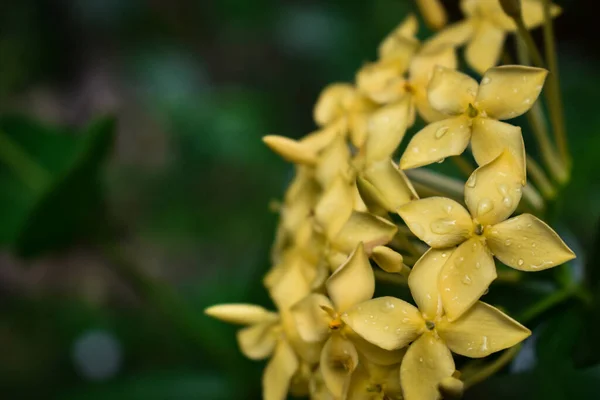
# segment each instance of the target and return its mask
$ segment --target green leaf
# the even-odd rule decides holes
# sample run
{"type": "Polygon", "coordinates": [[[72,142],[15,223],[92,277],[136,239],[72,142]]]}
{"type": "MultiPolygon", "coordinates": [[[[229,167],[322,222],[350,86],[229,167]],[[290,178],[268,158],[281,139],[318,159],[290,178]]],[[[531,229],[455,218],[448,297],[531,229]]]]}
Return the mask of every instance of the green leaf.
{"type": "Polygon", "coordinates": [[[101,118],[94,122],[81,134],[75,135],[71,132],[49,128],[22,117],[5,117],[0,120],[0,130],[3,138],[17,150],[12,154],[3,153],[0,162],[0,185],[3,189],[0,195],[0,217],[4,222],[0,228],[0,245],[8,246],[23,256],[35,256],[47,251],[59,249],[71,243],[75,237],[80,238],[94,232],[95,223],[102,217],[103,196],[99,170],[113,145],[115,121],[111,118],[101,118]]]}

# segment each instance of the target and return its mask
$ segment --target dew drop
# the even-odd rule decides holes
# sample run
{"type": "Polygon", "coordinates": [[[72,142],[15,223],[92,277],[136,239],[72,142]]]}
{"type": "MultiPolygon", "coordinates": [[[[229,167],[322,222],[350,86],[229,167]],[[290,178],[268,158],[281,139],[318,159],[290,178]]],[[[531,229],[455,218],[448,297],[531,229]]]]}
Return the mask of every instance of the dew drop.
{"type": "Polygon", "coordinates": [[[462,283],[466,285],[471,285],[472,281],[472,280],[469,275],[465,275],[461,280],[462,283]]]}
{"type": "Polygon", "coordinates": [[[506,245],[504,246],[509,246],[511,245],[511,241],[510,239],[506,239],[504,243],[506,245]]]}
{"type": "Polygon", "coordinates": [[[466,183],[467,186],[471,188],[475,187],[476,183],[476,173],[473,173],[469,178],[466,183]]]}
{"type": "Polygon", "coordinates": [[[393,311],[395,307],[394,303],[387,299],[381,307],[381,311],[384,313],[389,313],[393,311]]]}
{"type": "Polygon", "coordinates": [[[447,234],[451,232],[455,229],[456,223],[456,219],[443,218],[435,221],[431,222],[430,227],[431,231],[436,234],[447,234]]]}
{"type": "Polygon", "coordinates": [[[534,248],[538,245],[536,243],[532,243],[531,246],[532,247],[534,248]]]}
{"type": "Polygon", "coordinates": [[[512,199],[508,196],[503,198],[503,202],[504,206],[508,208],[512,207],[513,203],[512,199]]]}
{"type": "Polygon", "coordinates": [[[448,127],[444,126],[436,130],[435,134],[435,138],[438,139],[442,138],[448,131],[448,127]]]}
{"type": "Polygon", "coordinates": [[[500,184],[496,186],[498,190],[501,195],[506,196],[508,195],[508,185],[504,184],[500,184]]]}
{"type": "Polygon", "coordinates": [[[519,259],[517,262],[518,265],[521,266],[524,264],[524,260],[523,259],[519,259]]]}
{"type": "Polygon", "coordinates": [[[483,215],[489,212],[493,209],[493,204],[491,200],[487,198],[483,198],[485,199],[481,199],[479,203],[477,208],[477,212],[479,216],[483,215]]]}
{"type": "Polygon", "coordinates": [[[477,262],[475,266],[477,268],[475,269],[480,269],[481,267],[481,263],[479,262],[477,262]]]}
{"type": "Polygon", "coordinates": [[[490,84],[491,80],[490,78],[486,76],[485,78],[484,76],[481,82],[482,85],[490,84]]]}
{"type": "Polygon", "coordinates": [[[437,159],[437,163],[443,163],[445,160],[445,158],[442,158],[438,160],[437,159]]]}

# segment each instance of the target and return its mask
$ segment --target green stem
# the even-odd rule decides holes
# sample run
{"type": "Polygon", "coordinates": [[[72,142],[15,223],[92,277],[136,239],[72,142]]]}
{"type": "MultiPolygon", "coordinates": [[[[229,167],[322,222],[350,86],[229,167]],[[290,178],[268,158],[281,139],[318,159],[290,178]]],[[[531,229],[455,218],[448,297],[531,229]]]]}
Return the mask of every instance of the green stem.
{"type": "Polygon", "coordinates": [[[492,362],[480,368],[478,368],[476,372],[464,379],[464,385],[465,389],[473,386],[483,381],[497,372],[513,360],[518,353],[521,347],[519,344],[508,349],[500,356],[492,362]]]}
{"type": "Polygon", "coordinates": [[[459,156],[451,157],[452,162],[455,164],[460,171],[465,177],[469,177],[472,173],[474,169],[472,165],[469,161],[464,158],[464,154],[459,156]]]}
{"type": "Polygon", "coordinates": [[[571,162],[566,134],[562,101],[560,90],[560,84],[557,55],[552,18],[550,10],[551,4],[550,0],[542,0],[544,11],[544,24],[543,29],[546,61],[550,72],[548,90],[548,95],[553,101],[548,103],[555,106],[551,108],[551,117],[553,117],[553,125],[556,142],[563,161],[569,170],[571,162]]]}
{"type": "Polygon", "coordinates": [[[549,200],[553,199],[556,195],[556,190],[552,184],[552,183],[541,166],[529,155],[527,153],[527,171],[529,175],[545,199],[549,200]]]}
{"type": "Polygon", "coordinates": [[[533,61],[534,65],[540,68],[546,68],[544,61],[531,34],[525,25],[522,18],[514,18],[515,24],[516,22],[518,32],[520,36],[523,40],[533,61]]]}
{"type": "Polygon", "coordinates": [[[45,189],[50,179],[50,174],[26,153],[19,144],[14,142],[6,133],[0,130],[0,159],[32,190],[38,192],[45,189]]]}
{"type": "Polygon", "coordinates": [[[521,322],[526,323],[536,318],[540,315],[571,297],[579,290],[579,286],[573,285],[558,290],[537,302],[521,313],[520,317],[516,319],[521,322]]]}

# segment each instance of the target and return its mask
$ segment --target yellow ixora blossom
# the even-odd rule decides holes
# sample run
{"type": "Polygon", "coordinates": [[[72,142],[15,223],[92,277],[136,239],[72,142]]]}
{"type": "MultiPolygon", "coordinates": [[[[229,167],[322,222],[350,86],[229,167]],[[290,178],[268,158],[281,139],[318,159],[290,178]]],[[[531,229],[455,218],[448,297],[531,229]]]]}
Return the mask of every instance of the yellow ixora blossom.
{"type": "Polygon", "coordinates": [[[525,151],[520,127],[498,121],[512,119],[525,113],[532,107],[541,92],[547,71],[543,69],[520,66],[503,66],[489,69],[484,75],[480,84],[467,75],[457,71],[441,67],[436,68],[428,89],[428,98],[432,107],[448,116],[449,118],[429,124],[413,137],[400,161],[400,168],[407,169],[427,165],[450,156],[461,155],[470,143],[474,158],[480,166],[488,163],[507,148],[516,160],[516,166],[525,181],[525,151]]]}
{"type": "Polygon", "coordinates": [[[429,122],[441,119],[444,115],[434,110],[430,106],[427,98],[426,89],[433,72],[435,66],[439,65],[451,68],[456,68],[457,62],[454,47],[448,46],[424,47],[418,50],[419,43],[414,36],[416,32],[416,19],[413,24],[414,16],[409,16],[402,24],[386,37],[380,46],[379,60],[366,65],[359,70],[356,77],[357,88],[375,102],[381,104],[387,104],[395,102],[404,97],[408,97],[410,101],[410,111],[408,125],[412,126],[414,122],[415,107],[423,119],[429,122]]]}
{"type": "Polygon", "coordinates": [[[320,372],[327,388],[334,396],[341,397],[346,389],[351,376],[359,361],[359,351],[368,357],[386,365],[397,363],[403,355],[397,352],[386,352],[366,343],[358,338],[352,338],[353,334],[340,319],[341,313],[354,306],[372,298],[375,288],[375,277],[361,242],[345,263],[336,270],[327,281],[326,286],[329,297],[316,293],[310,294],[290,308],[300,336],[306,343],[323,343],[323,348],[320,358],[320,372]]]}
{"type": "Polygon", "coordinates": [[[524,214],[508,219],[516,209],[521,197],[521,178],[513,171],[514,160],[509,152],[504,151],[499,157],[474,171],[465,185],[465,201],[468,211],[456,201],[441,197],[432,197],[412,202],[398,209],[398,213],[413,233],[433,248],[442,249],[438,259],[446,261],[437,280],[447,318],[455,321],[480,298],[497,275],[493,256],[508,266],[523,271],[538,271],[561,264],[575,257],[574,253],[569,249],[555,232],[542,221],[530,214],[524,214]]]}
{"type": "MultiPolygon", "coordinates": [[[[498,64],[507,33],[515,32],[517,28],[513,19],[504,13],[499,0],[462,0],[461,5],[462,10],[466,17],[468,27],[464,26],[463,30],[470,29],[472,33],[465,52],[465,57],[469,65],[476,71],[482,74],[488,69],[498,64]]],[[[544,20],[543,0],[521,0],[523,22],[529,30],[542,24],[544,20]]],[[[551,16],[558,16],[561,11],[560,7],[552,4],[550,10],[551,16]]],[[[448,36],[455,40],[457,36],[448,36]]]]}
{"type": "Polygon", "coordinates": [[[458,319],[451,321],[444,315],[440,293],[436,281],[446,260],[442,255],[444,250],[430,249],[415,265],[409,277],[409,287],[418,308],[402,300],[392,297],[383,297],[364,302],[351,308],[342,315],[342,320],[366,341],[389,351],[400,349],[410,344],[402,360],[400,370],[400,378],[404,399],[409,400],[433,400],[441,398],[437,386],[455,373],[455,366],[451,352],[473,358],[479,358],[515,345],[530,335],[529,330],[495,308],[483,302],[478,302],[458,319]]]}

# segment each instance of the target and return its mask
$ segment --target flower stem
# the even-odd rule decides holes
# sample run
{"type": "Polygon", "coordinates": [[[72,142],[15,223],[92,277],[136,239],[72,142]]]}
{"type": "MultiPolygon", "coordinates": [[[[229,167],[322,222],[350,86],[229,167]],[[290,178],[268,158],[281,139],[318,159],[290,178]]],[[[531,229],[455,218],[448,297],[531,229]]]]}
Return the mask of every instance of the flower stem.
{"type": "Polygon", "coordinates": [[[574,295],[578,290],[580,286],[574,285],[563,288],[554,292],[548,296],[535,303],[529,308],[522,312],[519,318],[516,318],[521,322],[526,323],[536,318],[540,315],[574,295]]]}
{"type": "Polygon", "coordinates": [[[472,165],[469,161],[464,158],[464,155],[459,155],[461,156],[451,157],[452,162],[457,166],[461,173],[468,177],[471,175],[474,170],[474,169],[472,165]]]}
{"type": "Polygon", "coordinates": [[[527,155],[527,171],[529,175],[535,183],[537,187],[545,199],[550,200],[555,197],[557,192],[549,178],[547,176],[543,168],[539,165],[535,159],[529,155],[527,155]]]}
{"type": "Polygon", "coordinates": [[[29,155],[20,145],[12,140],[4,131],[0,130],[0,158],[32,191],[39,192],[46,188],[50,178],[50,174],[33,159],[29,155]]]}
{"type": "Polygon", "coordinates": [[[513,360],[513,359],[518,353],[522,345],[516,345],[506,350],[503,354],[493,361],[483,367],[477,369],[472,375],[467,377],[464,381],[464,385],[465,389],[473,386],[483,381],[494,374],[500,370],[513,360]]]}
{"type": "Polygon", "coordinates": [[[557,54],[551,12],[550,8],[551,4],[550,0],[542,0],[544,11],[544,24],[543,28],[544,38],[545,56],[550,74],[549,78],[550,80],[548,88],[549,92],[548,96],[552,98],[552,102],[548,101],[551,106],[551,114],[553,121],[554,132],[557,145],[563,161],[569,170],[571,162],[565,128],[564,116],[561,96],[557,54]]]}

